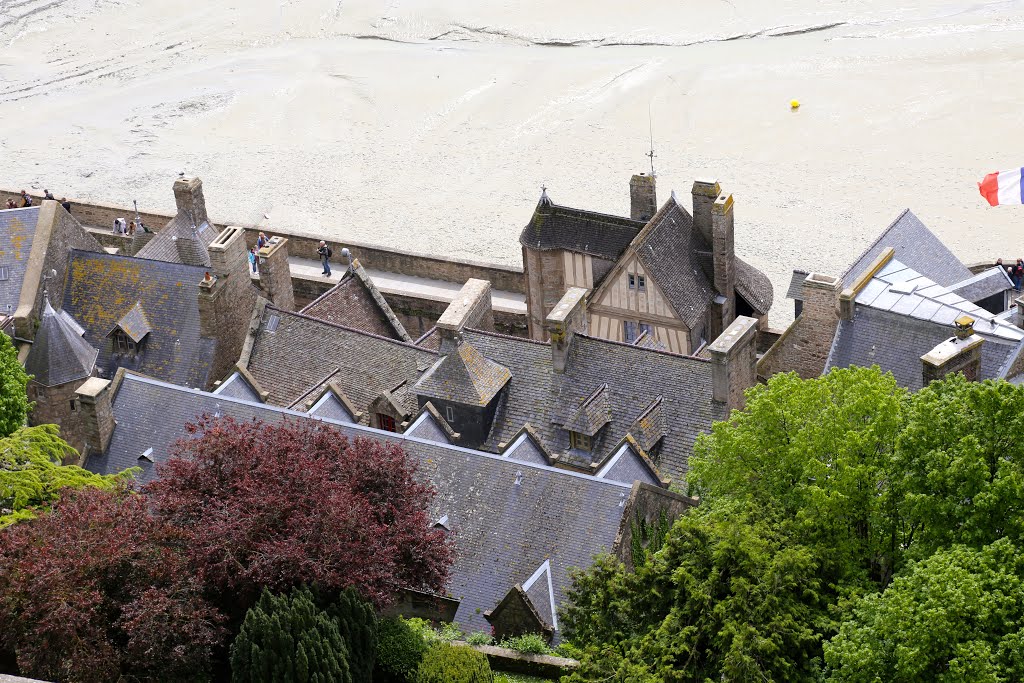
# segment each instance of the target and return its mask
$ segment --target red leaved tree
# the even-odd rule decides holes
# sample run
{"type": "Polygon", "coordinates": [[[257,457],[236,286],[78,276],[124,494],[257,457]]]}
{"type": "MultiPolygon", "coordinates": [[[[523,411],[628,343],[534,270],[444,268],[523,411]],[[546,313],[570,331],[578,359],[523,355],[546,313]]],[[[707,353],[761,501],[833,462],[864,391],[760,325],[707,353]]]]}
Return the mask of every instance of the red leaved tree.
{"type": "Polygon", "coordinates": [[[66,492],[50,513],[5,529],[0,536],[0,645],[8,656],[15,655],[21,673],[50,680],[111,681],[122,679],[142,681],[194,681],[210,668],[212,650],[223,639],[223,616],[201,598],[201,588],[188,572],[187,559],[180,551],[183,537],[150,514],[142,496],[123,490],[84,489],[66,492]]]}
{"type": "Polygon", "coordinates": [[[442,591],[455,553],[444,532],[432,529],[427,511],[435,492],[431,485],[415,477],[415,468],[398,445],[361,438],[350,440],[329,426],[307,420],[276,424],[205,418],[187,428],[193,436],[178,441],[175,457],[159,470],[160,478],[144,487],[156,513],[188,536],[187,550],[199,579],[208,587],[210,598],[236,618],[257,600],[264,586],[278,593],[303,583],[334,591],[352,586],[379,607],[388,604],[405,587],[431,591],[442,591]]]}

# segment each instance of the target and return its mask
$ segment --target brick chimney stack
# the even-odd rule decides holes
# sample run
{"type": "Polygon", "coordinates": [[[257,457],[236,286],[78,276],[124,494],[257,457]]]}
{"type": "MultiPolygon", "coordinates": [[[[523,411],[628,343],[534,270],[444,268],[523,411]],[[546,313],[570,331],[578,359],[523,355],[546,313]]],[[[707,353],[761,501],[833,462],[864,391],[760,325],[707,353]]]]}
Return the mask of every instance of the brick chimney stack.
{"type": "Polygon", "coordinates": [[[479,329],[487,331],[494,330],[491,285],[488,281],[472,278],[467,281],[436,323],[441,339],[439,351],[440,355],[446,355],[456,348],[462,331],[467,328],[479,329]]]}
{"type": "Polygon", "coordinates": [[[657,211],[656,188],[656,179],[654,175],[640,174],[632,176],[630,183],[631,210],[630,215],[632,220],[648,222],[657,211]]]}
{"type": "Polygon", "coordinates": [[[577,287],[570,287],[545,319],[544,328],[549,337],[552,351],[552,361],[555,372],[564,373],[567,358],[573,337],[577,333],[587,333],[588,325],[586,310],[586,289],[577,287]]]}
{"type": "Polygon", "coordinates": [[[717,180],[709,179],[699,179],[694,182],[691,192],[693,203],[693,224],[710,246],[713,242],[712,227],[712,207],[721,193],[721,189],[717,180]]]}
{"type": "Polygon", "coordinates": [[[922,357],[923,372],[922,377],[924,386],[951,373],[960,372],[970,381],[978,381],[980,377],[981,353],[984,339],[976,334],[973,329],[974,319],[964,314],[954,322],[955,332],[954,336],[942,342],[922,357]]]}
{"type": "Polygon", "coordinates": [[[200,178],[179,177],[173,184],[173,189],[177,210],[191,216],[196,226],[209,221],[202,188],[202,182],[200,178]]]}
{"type": "Polygon", "coordinates": [[[209,376],[210,382],[222,379],[234,366],[239,357],[248,332],[250,320],[257,296],[257,289],[251,285],[244,229],[239,227],[229,227],[224,229],[208,248],[211,264],[211,270],[215,277],[205,278],[198,285],[198,296],[201,336],[216,339],[216,350],[209,376]]]}
{"type": "Polygon", "coordinates": [[[743,391],[757,383],[756,336],[758,321],[752,317],[740,316],[708,347],[712,362],[712,397],[714,401],[726,404],[729,409],[742,409],[745,401],[743,391]]]}
{"type": "Polygon", "coordinates": [[[712,205],[712,239],[711,243],[713,259],[714,285],[718,293],[726,299],[723,305],[723,327],[729,325],[735,316],[735,261],[734,238],[734,203],[732,195],[720,194],[712,205]]]}
{"type": "Polygon", "coordinates": [[[79,416],[84,444],[81,454],[81,465],[92,454],[105,453],[108,448],[116,425],[112,409],[113,392],[111,389],[112,381],[97,377],[90,377],[76,390],[75,395],[79,408],[79,416]]]}

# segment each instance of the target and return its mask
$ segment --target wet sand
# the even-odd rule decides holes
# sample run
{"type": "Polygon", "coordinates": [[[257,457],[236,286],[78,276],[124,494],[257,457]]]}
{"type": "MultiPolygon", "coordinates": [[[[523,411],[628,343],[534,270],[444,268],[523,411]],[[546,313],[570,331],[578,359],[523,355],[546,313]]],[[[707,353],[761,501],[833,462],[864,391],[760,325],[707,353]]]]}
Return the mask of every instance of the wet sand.
{"type": "Polygon", "coordinates": [[[736,198],[737,251],[767,272],[776,286],[775,324],[791,318],[792,303],[783,298],[791,269],[797,267],[837,274],[905,207],[910,207],[965,260],[1024,254],[1024,207],[988,208],[975,187],[986,172],[1024,165],[1024,137],[1019,115],[1024,74],[1024,5],[1020,2],[915,2],[897,9],[876,0],[656,1],[636,6],[607,2],[354,2],[234,0],[191,6],[161,1],[0,0],[0,186],[47,188],[59,194],[161,210],[173,207],[170,185],[178,170],[202,176],[212,215],[250,225],[269,212],[271,227],[317,232],[334,241],[359,240],[446,256],[520,264],[519,232],[530,216],[543,183],[557,203],[612,213],[628,213],[628,175],[648,169],[649,117],[653,128],[660,199],[674,189],[685,202],[694,177],[715,176],[736,198]]]}

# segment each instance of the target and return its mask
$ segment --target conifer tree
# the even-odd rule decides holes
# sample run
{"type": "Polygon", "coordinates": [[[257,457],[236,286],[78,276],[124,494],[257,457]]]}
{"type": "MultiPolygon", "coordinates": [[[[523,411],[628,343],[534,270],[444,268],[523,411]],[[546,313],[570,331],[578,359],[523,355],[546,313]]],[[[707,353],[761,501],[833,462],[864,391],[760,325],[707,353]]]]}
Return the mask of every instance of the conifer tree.
{"type": "Polygon", "coordinates": [[[247,613],[240,632],[231,647],[232,680],[236,683],[355,683],[348,662],[348,650],[339,630],[337,620],[316,606],[312,593],[306,588],[295,589],[288,595],[275,596],[265,589],[258,602],[247,613]]]}
{"type": "Polygon", "coordinates": [[[340,633],[347,646],[349,654],[348,661],[354,681],[371,681],[376,656],[377,642],[377,621],[374,609],[368,602],[362,599],[356,590],[349,588],[342,592],[328,608],[328,613],[336,619],[340,633]]]}

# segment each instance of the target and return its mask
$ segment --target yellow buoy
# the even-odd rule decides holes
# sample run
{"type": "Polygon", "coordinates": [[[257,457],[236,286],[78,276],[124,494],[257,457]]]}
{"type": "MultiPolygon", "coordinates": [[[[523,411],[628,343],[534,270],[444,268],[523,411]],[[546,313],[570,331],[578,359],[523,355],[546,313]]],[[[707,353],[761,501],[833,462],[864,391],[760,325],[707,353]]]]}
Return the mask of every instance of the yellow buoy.
{"type": "Polygon", "coordinates": [[[794,99],[790,101],[790,105],[792,110],[796,110],[800,108],[800,103],[798,100],[794,99]]]}

